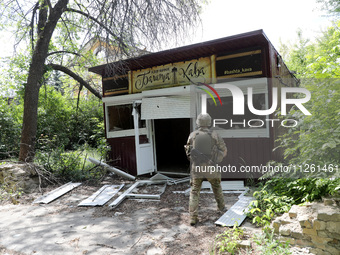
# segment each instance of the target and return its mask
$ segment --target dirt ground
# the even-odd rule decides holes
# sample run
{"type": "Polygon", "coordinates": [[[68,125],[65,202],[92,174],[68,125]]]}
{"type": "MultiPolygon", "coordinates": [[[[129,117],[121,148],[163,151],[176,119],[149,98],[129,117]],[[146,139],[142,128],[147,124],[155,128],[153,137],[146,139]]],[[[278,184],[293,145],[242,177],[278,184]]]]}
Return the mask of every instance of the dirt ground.
{"type": "MultiPolygon", "coordinates": [[[[125,180],[108,180],[100,185],[82,185],[58,199],[47,205],[32,204],[33,200],[39,197],[41,193],[28,194],[21,197],[18,205],[2,204],[0,208],[0,217],[7,222],[0,223],[0,254],[12,255],[33,254],[145,254],[149,255],[156,254],[185,254],[189,255],[204,254],[210,254],[214,241],[215,236],[224,232],[224,228],[213,224],[223,213],[217,211],[213,194],[201,194],[200,203],[199,224],[194,227],[189,225],[188,201],[189,197],[182,193],[176,193],[172,191],[184,191],[189,187],[189,183],[167,186],[160,200],[127,199],[114,209],[106,206],[115,199],[117,195],[103,207],[76,207],[80,202],[92,194],[105,184],[118,184],[125,183],[124,191],[133,183],[125,180]],[[21,239],[20,235],[33,234],[38,230],[31,225],[44,224],[46,220],[46,226],[50,226],[57,233],[46,241],[47,233],[41,233],[35,238],[21,239]],[[21,218],[21,229],[18,233],[17,222],[12,217],[21,218]],[[66,222],[57,226],[53,224],[57,222],[66,222]],[[29,233],[21,230],[30,228],[29,233]],[[26,218],[30,218],[30,222],[25,222],[26,218]]],[[[163,186],[159,185],[138,187],[137,193],[158,194],[163,186]]],[[[238,200],[238,194],[226,194],[224,196],[227,210],[238,200]]],[[[261,232],[247,221],[242,225],[246,231],[246,236],[261,232]]],[[[44,192],[51,190],[55,187],[47,187],[44,192]]]]}

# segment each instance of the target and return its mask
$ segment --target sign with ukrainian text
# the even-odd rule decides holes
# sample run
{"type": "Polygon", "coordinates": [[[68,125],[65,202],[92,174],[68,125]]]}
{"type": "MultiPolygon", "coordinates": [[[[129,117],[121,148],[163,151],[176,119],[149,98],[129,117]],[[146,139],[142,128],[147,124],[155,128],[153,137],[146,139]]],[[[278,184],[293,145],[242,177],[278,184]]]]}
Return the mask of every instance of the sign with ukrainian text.
{"type": "Polygon", "coordinates": [[[233,78],[254,76],[263,76],[262,63],[262,57],[261,50],[259,49],[257,50],[249,51],[240,53],[222,56],[218,56],[216,59],[216,74],[217,78],[228,78],[226,79],[233,78]]]}
{"type": "Polygon", "coordinates": [[[197,83],[209,83],[211,78],[211,62],[210,57],[207,57],[198,59],[182,62],[173,63],[165,65],[134,71],[133,70],[132,76],[132,80],[131,84],[132,88],[132,93],[138,93],[144,90],[148,90],[160,88],[177,86],[182,85],[197,83]]]}
{"type": "Polygon", "coordinates": [[[122,76],[118,76],[103,78],[103,95],[106,96],[120,95],[124,94],[128,94],[129,89],[129,85],[128,76],[126,75],[120,75],[122,76]]]}

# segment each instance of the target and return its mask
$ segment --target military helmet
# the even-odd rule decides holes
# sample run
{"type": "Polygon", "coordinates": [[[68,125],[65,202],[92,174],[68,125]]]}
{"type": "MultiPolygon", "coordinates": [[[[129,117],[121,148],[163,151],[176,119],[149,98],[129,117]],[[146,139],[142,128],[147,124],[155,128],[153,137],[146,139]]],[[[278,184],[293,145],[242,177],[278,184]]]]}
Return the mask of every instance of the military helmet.
{"type": "Polygon", "coordinates": [[[199,127],[210,127],[211,125],[211,117],[208,113],[202,114],[203,113],[199,114],[197,118],[196,123],[199,127]]]}

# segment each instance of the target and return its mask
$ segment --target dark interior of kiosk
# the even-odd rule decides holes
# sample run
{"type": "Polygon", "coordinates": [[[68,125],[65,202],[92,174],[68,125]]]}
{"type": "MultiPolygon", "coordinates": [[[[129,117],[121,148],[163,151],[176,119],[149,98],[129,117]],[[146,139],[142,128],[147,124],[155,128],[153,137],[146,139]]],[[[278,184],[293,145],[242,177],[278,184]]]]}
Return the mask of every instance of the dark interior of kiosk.
{"type": "Polygon", "coordinates": [[[157,157],[157,168],[158,172],[188,173],[189,173],[189,162],[186,156],[184,148],[190,133],[190,119],[159,119],[155,120],[154,119],[155,131],[156,157],[157,157]]]}

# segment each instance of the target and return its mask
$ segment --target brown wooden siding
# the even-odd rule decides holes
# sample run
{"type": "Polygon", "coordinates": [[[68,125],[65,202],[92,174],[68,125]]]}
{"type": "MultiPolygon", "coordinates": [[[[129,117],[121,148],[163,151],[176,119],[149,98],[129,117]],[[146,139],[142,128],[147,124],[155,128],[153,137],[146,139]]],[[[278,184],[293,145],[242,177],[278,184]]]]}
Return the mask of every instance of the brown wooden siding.
{"type": "MultiPolygon", "coordinates": [[[[227,165],[235,166],[239,171],[241,166],[256,166],[265,165],[272,157],[272,146],[270,138],[232,138],[230,139],[223,139],[226,143],[228,150],[228,154],[226,158],[219,164],[229,166],[227,165]]],[[[242,173],[223,173],[222,176],[223,179],[245,179],[251,177],[249,173],[242,173]]],[[[261,174],[253,174],[253,178],[257,178],[261,176],[261,174]]]]}
{"type": "Polygon", "coordinates": [[[110,158],[111,165],[115,166],[123,170],[124,170],[133,175],[137,174],[136,162],[135,145],[135,139],[133,135],[132,137],[128,137],[114,138],[108,139],[108,143],[109,143],[111,147],[110,158]]]}
{"type": "MultiPolygon", "coordinates": [[[[106,139],[111,147],[109,159],[110,161],[110,165],[115,166],[133,175],[137,175],[137,171],[135,143],[135,139],[134,135],[129,137],[123,137],[106,139]]],[[[146,143],[148,140],[146,136],[140,136],[140,143],[146,143]]]]}

